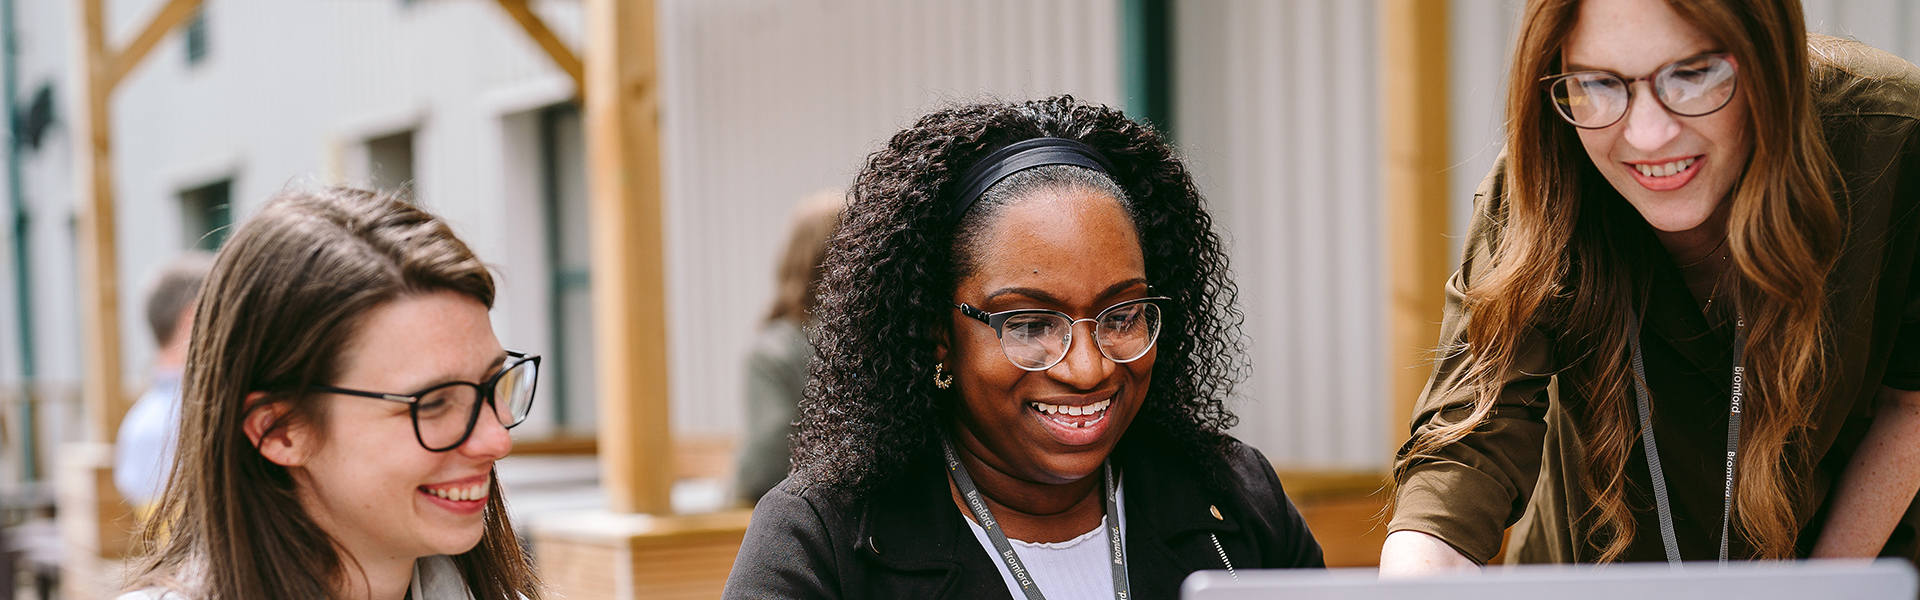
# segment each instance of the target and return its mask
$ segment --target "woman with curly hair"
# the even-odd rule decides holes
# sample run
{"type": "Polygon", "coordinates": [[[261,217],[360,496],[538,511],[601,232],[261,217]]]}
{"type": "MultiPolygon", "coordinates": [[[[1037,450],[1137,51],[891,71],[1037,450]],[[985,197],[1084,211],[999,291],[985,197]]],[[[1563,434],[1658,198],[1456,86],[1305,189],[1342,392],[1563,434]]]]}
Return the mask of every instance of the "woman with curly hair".
{"type": "Polygon", "coordinates": [[[843,224],[830,244],[817,314],[816,355],[796,437],[796,472],[760,501],[724,595],[729,598],[1084,598],[1175,597],[1186,574],[1205,569],[1323,566],[1320,550],[1262,454],[1225,434],[1235,419],[1224,403],[1241,365],[1237,310],[1224,252],[1190,176],[1158,134],[1113,110],[1062,98],[962,106],[927,115],[872,155],[854,183],[843,224]]]}

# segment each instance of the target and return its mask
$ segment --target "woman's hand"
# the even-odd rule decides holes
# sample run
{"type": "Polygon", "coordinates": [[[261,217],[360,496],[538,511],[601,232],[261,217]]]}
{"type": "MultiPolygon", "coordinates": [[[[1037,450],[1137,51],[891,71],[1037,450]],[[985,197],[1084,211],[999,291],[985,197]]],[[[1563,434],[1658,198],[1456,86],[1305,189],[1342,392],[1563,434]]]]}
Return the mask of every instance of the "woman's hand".
{"type": "Polygon", "coordinates": [[[1477,570],[1477,565],[1445,542],[1429,534],[1411,530],[1393,531],[1385,540],[1380,559],[1380,577],[1385,578],[1399,578],[1477,570]]]}

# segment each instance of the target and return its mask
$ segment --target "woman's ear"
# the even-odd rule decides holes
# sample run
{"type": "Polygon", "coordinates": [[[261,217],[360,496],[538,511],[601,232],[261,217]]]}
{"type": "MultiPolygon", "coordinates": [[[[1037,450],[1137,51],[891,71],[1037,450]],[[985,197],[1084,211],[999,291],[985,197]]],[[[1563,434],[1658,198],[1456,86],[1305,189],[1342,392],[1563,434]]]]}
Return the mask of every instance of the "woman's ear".
{"type": "Polygon", "coordinates": [[[247,412],[243,425],[244,432],[263,457],[276,464],[286,467],[303,466],[310,452],[309,441],[311,436],[306,435],[307,424],[294,422],[280,423],[291,407],[283,402],[262,403],[267,395],[263,392],[251,392],[246,399],[247,412]]]}
{"type": "Polygon", "coordinates": [[[933,338],[935,342],[935,357],[938,362],[945,363],[949,349],[949,339],[951,328],[943,326],[935,329],[933,333],[933,338]]]}

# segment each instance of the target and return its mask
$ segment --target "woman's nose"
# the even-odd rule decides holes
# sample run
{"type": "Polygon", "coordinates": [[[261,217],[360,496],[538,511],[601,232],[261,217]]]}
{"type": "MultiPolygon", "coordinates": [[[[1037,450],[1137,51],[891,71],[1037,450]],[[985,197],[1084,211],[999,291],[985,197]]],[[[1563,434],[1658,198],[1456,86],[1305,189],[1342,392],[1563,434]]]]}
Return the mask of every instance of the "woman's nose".
{"type": "Polygon", "coordinates": [[[1116,365],[1101,352],[1093,335],[1094,324],[1091,319],[1084,319],[1087,324],[1086,335],[1080,335],[1079,321],[1073,324],[1074,337],[1065,357],[1048,370],[1049,376],[1076,389],[1090,390],[1096,387],[1109,376],[1116,365]]]}
{"type": "Polygon", "coordinates": [[[1677,137],[1681,128],[1680,123],[1657,99],[1650,83],[1637,81],[1634,85],[1634,98],[1630,105],[1626,120],[1625,140],[1636,149],[1643,152],[1653,152],[1658,151],[1677,137]]]}
{"type": "Polygon", "coordinates": [[[493,460],[505,457],[511,452],[513,442],[507,429],[498,419],[491,410],[482,410],[478,416],[472,433],[459,449],[462,453],[478,458],[493,460]]]}

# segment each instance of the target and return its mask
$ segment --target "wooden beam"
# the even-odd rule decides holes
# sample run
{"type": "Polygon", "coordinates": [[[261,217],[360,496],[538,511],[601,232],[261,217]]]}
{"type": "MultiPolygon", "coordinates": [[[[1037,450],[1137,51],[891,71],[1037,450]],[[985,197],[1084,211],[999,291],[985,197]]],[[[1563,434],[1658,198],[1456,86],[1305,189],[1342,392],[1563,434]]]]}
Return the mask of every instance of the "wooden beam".
{"type": "Polygon", "coordinates": [[[203,0],[169,0],[153,17],[143,30],[123,49],[111,56],[111,70],[106,87],[109,95],[134,67],[141,63],[149,52],[166,36],[191,17],[201,7],[203,0]]]}
{"type": "Polygon", "coordinates": [[[1444,307],[1444,285],[1451,269],[1448,229],[1449,105],[1444,99],[1449,98],[1448,4],[1447,0],[1387,0],[1381,7],[1380,37],[1382,45],[1382,118],[1386,171],[1385,204],[1389,300],[1388,304],[1390,405],[1389,444],[1394,451],[1408,438],[1413,406],[1431,373],[1432,350],[1438,343],[1439,323],[1444,307]]]}
{"type": "Polygon", "coordinates": [[[500,5],[550,57],[554,62],[575,81],[577,93],[585,94],[584,68],[580,59],[553,31],[538,15],[531,10],[528,0],[497,0],[500,5]]]}
{"type": "Polygon", "coordinates": [[[83,397],[88,416],[89,439],[102,442],[113,441],[124,406],[121,366],[121,340],[118,316],[118,276],[115,237],[115,217],[112,173],[110,111],[112,57],[107,48],[104,26],[105,14],[100,0],[75,0],[80,56],[75,58],[75,94],[81,99],[82,111],[75,120],[75,175],[80,201],[77,205],[82,332],[85,345],[83,397]]]}
{"type": "Polygon", "coordinates": [[[586,5],[587,40],[584,126],[588,152],[591,275],[600,397],[599,437],[603,484],[612,512],[671,513],[672,470],[664,238],[654,2],[650,0],[587,0],[586,5]]]}

